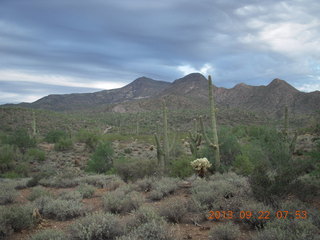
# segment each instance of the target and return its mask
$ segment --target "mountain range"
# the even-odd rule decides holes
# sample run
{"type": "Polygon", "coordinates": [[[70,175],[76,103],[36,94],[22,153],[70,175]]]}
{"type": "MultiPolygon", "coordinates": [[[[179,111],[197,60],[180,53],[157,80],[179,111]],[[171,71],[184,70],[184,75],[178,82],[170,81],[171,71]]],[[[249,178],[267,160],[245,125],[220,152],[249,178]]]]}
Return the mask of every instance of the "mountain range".
{"type": "MultiPolygon", "coordinates": [[[[60,111],[69,111],[89,109],[102,108],[107,111],[122,112],[128,112],[143,111],[157,108],[162,99],[166,99],[169,108],[176,109],[205,108],[208,104],[208,81],[201,73],[192,73],[171,83],[163,81],[154,80],[146,77],[140,77],[129,84],[121,88],[90,93],[73,94],[50,95],[31,103],[23,103],[16,105],[22,107],[60,111]]],[[[284,106],[288,106],[290,112],[297,114],[309,114],[314,112],[320,110],[320,91],[307,93],[299,91],[285,81],[277,78],[270,82],[267,86],[252,86],[241,83],[229,89],[221,87],[214,86],[214,94],[218,108],[234,108],[276,115],[282,115],[284,106]]]]}

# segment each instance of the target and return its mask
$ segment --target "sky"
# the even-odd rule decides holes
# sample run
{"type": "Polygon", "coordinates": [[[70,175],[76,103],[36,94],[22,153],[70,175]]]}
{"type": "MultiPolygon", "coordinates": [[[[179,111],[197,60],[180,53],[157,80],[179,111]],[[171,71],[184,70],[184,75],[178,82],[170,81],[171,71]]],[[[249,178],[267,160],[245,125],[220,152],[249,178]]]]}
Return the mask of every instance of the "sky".
{"type": "Polygon", "coordinates": [[[320,0],[270,0],[266,1],[252,0],[111,0],[0,0],[0,103],[32,102],[46,95],[53,94],[91,92],[122,87],[135,79],[143,76],[171,82],[193,72],[199,72],[205,75],[212,75],[215,86],[230,88],[241,82],[251,85],[266,85],[275,78],[283,79],[301,91],[310,92],[320,89],[320,0]]]}

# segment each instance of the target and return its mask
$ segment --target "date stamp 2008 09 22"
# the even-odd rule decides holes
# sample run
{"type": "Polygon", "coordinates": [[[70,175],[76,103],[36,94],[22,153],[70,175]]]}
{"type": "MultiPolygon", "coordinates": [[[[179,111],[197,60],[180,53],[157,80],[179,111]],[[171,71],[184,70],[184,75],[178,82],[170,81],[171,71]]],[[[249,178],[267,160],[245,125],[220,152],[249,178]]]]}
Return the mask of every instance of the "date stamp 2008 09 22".
{"type": "Polygon", "coordinates": [[[272,213],[269,211],[259,211],[255,213],[251,211],[244,211],[244,210],[239,212],[229,211],[209,211],[210,216],[208,216],[209,221],[210,220],[217,219],[215,220],[224,219],[249,219],[254,218],[268,220],[272,218],[273,213],[275,217],[279,219],[307,219],[308,215],[307,211],[299,210],[295,211],[291,211],[281,210],[272,213]]]}

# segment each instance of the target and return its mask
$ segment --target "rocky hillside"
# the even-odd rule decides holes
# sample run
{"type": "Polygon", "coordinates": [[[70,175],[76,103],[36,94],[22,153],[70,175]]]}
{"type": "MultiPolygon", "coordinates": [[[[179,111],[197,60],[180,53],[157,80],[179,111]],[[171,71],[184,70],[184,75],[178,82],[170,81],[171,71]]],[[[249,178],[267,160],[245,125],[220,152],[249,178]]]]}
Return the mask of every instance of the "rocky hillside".
{"type": "MultiPolygon", "coordinates": [[[[134,112],[154,109],[158,108],[161,99],[166,98],[170,109],[197,109],[206,107],[208,95],[207,88],[208,81],[204,76],[198,73],[194,73],[176,80],[172,83],[154,80],[146,77],[139,78],[127,85],[119,89],[107,90],[93,93],[81,94],[50,95],[30,104],[20,104],[20,106],[60,111],[99,108],[103,107],[103,110],[119,112],[134,112]]],[[[290,113],[297,114],[308,114],[313,113],[320,109],[319,105],[320,99],[320,91],[305,93],[299,91],[283,80],[278,79],[274,79],[268,86],[251,86],[241,83],[230,89],[219,87],[214,87],[214,93],[218,107],[248,110],[254,112],[261,112],[278,116],[282,115],[284,106],[288,106],[290,113]]]]}

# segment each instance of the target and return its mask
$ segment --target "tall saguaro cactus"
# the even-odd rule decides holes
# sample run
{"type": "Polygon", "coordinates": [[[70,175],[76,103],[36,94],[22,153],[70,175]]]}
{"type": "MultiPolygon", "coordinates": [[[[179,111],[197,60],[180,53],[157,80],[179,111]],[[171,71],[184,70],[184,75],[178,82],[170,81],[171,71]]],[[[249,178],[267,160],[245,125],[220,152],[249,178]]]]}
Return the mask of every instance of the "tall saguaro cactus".
{"type": "MultiPolygon", "coordinates": [[[[162,140],[163,138],[162,144],[160,138],[156,133],[155,136],[155,140],[157,148],[157,157],[160,170],[161,174],[163,174],[169,162],[170,156],[170,152],[168,135],[168,129],[167,112],[167,108],[164,100],[162,103],[163,127],[163,133],[162,140]]],[[[174,146],[173,141],[170,145],[172,147],[174,146]]]]}
{"type": "Polygon", "coordinates": [[[287,143],[289,146],[289,153],[292,154],[294,153],[295,148],[298,135],[296,131],[293,136],[292,139],[289,139],[289,133],[288,128],[289,124],[288,113],[288,108],[289,107],[285,106],[284,115],[284,125],[283,130],[284,138],[287,143]]]}
{"type": "Polygon", "coordinates": [[[220,166],[220,154],[218,138],[216,122],[216,111],[213,93],[212,82],[211,76],[209,74],[208,79],[209,86],[208,87],[209,91],[209,95],[210,115],[210,122],[212,133],[213,134],[212,139],[209,138],[205,131],[204,125],[203,122],[201,115],[200,117],[200,122],[202,133],[207,145],[212,149],[214,153],[215,163],[215,167],[217,170],[220,166]]]}
{"type": "Polygon", "coordinates": [[[189,137],[190,141],[189,142],[190,148],[192,155],[196,158],[198,158],[198,149],[201,144],[202,137],[200,133],[198,132],[197,121],[198,120],[194,119],[194,132],[189,131],[189,137]]]}
{"type": "Polygon", "coordinates": [[[37,133],[36,128],[36,120],[35,113],[33,110],[32,115],[32,132],[33,136],[36,136],[37,133]]]}

